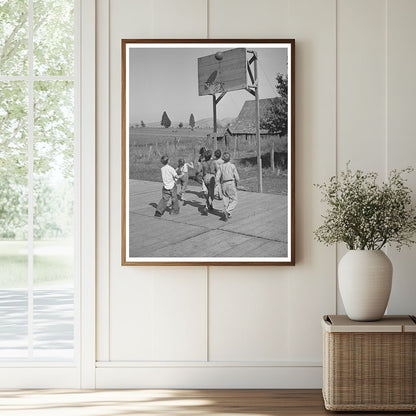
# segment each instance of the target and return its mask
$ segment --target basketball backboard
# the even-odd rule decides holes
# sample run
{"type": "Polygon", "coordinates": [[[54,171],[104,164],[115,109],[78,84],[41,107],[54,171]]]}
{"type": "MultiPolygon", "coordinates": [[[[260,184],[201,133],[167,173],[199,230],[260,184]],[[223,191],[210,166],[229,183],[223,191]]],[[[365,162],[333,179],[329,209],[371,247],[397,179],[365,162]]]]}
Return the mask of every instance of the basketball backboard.
{"type": "Polygon", "coordinates": [[[209,95],[231,91],[243,89],[247,88],[247,55],[246,48],[236,48],[231,50],[221,51],[214,54],[198,58],[198,87],[200,96],[209,95]]]}

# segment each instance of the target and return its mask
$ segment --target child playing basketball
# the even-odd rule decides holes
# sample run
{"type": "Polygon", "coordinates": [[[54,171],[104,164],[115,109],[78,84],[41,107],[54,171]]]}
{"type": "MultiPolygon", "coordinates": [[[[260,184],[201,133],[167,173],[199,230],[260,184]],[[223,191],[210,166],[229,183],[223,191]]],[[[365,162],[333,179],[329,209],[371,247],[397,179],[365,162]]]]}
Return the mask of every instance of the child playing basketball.
{"type": "Polygon", "coordinates": [[[179,204],[177,194],[177,188],[176,181],[181,178],[173,167],[168,164],[169,158],[168,156],[162,156],[160,160],[162,164],[161,173],[163,185],[162,190],[162,197],[158,204],[157,208],[154,215],[156,217],[161,217],[165,211],[167,207],[168,203],[170,199],[172,200],[173,214],[179,214],[179,204]]]}
{"type": "Polygon", "coordinates": [[[240,179],[236,168],[234,164],[230,162],[230,155],[227,151],[223,155],[224,163],[220,165],[218,170],[216,173],[216,182],[221,184],[222,193],[224,206],[223,215],[223,220],[227,221],[230,219],[232,211],[234,210],[237,205],[237,185],[240,179]]]}
{"type": "Polygon", "coordinates": [[[190,168],[194,168],[194,166],[193,162],[186,162],[185,159],[181,158],[178,161],[178,167],[176,171],[179,176],[179,178],[177,182],[178,186],[178,197],[183,201],[185,201],[184,193],[185,193],[187,188],[189,177],[188,169],[190,168]]]}

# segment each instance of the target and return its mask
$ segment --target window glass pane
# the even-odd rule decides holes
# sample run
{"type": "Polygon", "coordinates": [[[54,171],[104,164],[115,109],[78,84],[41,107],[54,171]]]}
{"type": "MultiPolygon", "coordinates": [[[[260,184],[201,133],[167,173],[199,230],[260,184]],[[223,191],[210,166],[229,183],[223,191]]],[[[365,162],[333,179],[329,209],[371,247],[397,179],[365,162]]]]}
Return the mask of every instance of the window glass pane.
{"type": "Polygon", "coordinates": [[[28,25],[27,0],[0,0],[0,75],[5,75],[9,76],[18,75],[27,75],[28,61],[27,62],[28,39],[28,25]]]}
{"type": "Polygon", "coordinates": [[[73,171],[74,149],[74,82],[60,81],[39,81],[34,83],[34,222],[34,330],[34,358],[47,358],[72,359],[74,334],[74,279],[73,221],[74,201],[74,175],[73,171]]]}
{"type": "Polygon", "coordinates": [[[27,145],[27,87],[26,82],[0,82],[0,271],[0,359],[7,358],[23,358],[27,356],[27,333],[28,317],[27,306],[28,302],[26,289],[28,276],[27,239],[28,192],[27,183],[28,168],[27,145]]]}
{"type": "Polygon", "coordinates": [[[61,177],[73,180],[74,147],[74,83],[71,81],[36,81],[34,84],[34,149],[35,153],[34,168],[34,172],[39,175],[59,170],[61,177]]]}
{"type": "MultiPolygon", "coordinates": [[[[28,295],[27,290],[14,288],[12,289],[0,289],[0,314],[2,318],[0,321],[0,361],[7,359],[22,359],[27,358],[28,354],[27,345],[28,347],[28,295]]],[[[22,264],[12,262],[6,267],[16,269],[22,264]]],[[[4,263],[5,250],[0,255],[0,262],[4,263]]],[[[0,250],[4,249],[2,246],[5,242],[0,241],[0,250]]],[[[17,257],[14,252],[11,257],[17,257]]],[[[27,263],[26,256],[22,256],[27,263]]]]}
{"type": "Polygon", "coordinates": [[[74,71],[74,0],[34,0],[34,67],[35,75],[73,75],[74,71]]]}
{"type": "Polygon", "coordinates": [[[27,112],[28,104],[26,83],[21,81],[5,82],[0,82],[0,238],[9,241],[27,241],[27,182],[28,168],[27,145],[27,112]]]}
{"type": "Polygon", "coordinates": [[[57,286],[51,287],[37,287],[34,291],[34,346],[33,357],[36,359],[56,359],[62,361],[69,361],[73,359],[74,340],[74,292],[73,287],[57,286]]]}

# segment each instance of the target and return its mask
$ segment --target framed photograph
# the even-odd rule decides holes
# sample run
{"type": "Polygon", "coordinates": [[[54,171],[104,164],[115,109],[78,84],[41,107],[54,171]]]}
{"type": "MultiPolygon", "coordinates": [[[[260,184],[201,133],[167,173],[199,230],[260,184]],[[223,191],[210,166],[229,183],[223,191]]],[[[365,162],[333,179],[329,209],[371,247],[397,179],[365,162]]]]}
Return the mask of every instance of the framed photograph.
{"type": "Polygon", "coordinates": [[[295,44],[295,40],[139,40],[122,39],[122,265],[295,265],[294,221],[295,203],[295,44]]]}

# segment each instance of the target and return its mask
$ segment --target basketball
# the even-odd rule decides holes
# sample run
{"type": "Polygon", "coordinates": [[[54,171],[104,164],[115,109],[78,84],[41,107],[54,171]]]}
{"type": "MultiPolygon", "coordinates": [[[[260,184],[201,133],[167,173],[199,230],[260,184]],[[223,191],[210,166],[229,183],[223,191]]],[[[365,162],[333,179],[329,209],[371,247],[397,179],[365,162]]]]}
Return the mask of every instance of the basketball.
{"type": "Polygon", "coordinates": [[[219,61],[223,59],[223,53],[221,52],[217,52],[215,55],[216,60],[217,60],[219,61]]]}

